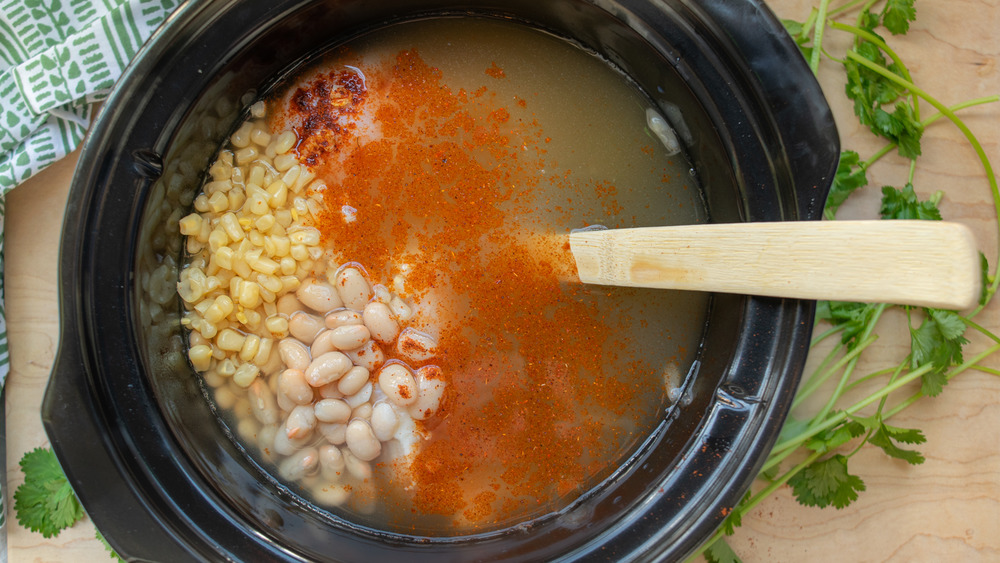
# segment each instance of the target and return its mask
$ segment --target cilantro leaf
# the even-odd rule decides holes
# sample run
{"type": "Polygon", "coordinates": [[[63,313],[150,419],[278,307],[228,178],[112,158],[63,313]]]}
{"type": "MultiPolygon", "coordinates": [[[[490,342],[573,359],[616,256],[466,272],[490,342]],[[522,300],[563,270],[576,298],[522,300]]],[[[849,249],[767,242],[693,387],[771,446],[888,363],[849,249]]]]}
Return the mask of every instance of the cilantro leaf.
{"type": "MultiPolygon", "coordinates": [[[[896,143],[899,153],[906,158],[914,159],[921,154],[920,142],[924,127],[916,118],[914,109],[910,102],[903,99],[907,92],[900,84],[848,57],[843,63],[847,74],[845,93],[854,103],[854,110],[861,124],[868,126],[874,133],[896,143]],[[891,112],[882,108],[890,104],[895,104],[891,112]]],[[[905,74],[904,69],[894,62],[890,64],[877,45],[871,42],[859,39],[852,51],[856,55],[900,77],[905,74]]],[[[862,27],[875,22],[863,20],[862,27]]],[[[877,36],[872,27],[868,30],[877,36]]]]}
{"type": "Polygon", "coordinates": [[[889,186],[885,186],[881,189],[883,194],[880,212],[883,219],[908,219],[941,220],[941,215],[936,203],[932,201],[919,201],[912,185],[908,183],[901,191],[889,186]]]}
{"type": "Polygon", "coordinates": [[[852,420],[838,425],[819,434],[806,442],[805,446],[814,451],[824,453],[831,451],[855,438],[862,436],[865,432],[865,427],[860,423],[852,420]]]}
{"type": "Polygon", "coordinates": [[[945,373],[950,366],[962,363],[963,359],[962,352],[963,346],[969,342],[964,336],[966,326],[957,313],[938,309],[924,309],[926,316],[918,329],[911,329],[911,367],[915,368],[930,363],[935,368],[923,376],[921,390],[925,395],[934,396],[940,393],[947,380],[945,373]]]}
{"type": "Polygon", "coordinates": [[[865,170],[860,164],[860,158],[857,152],[848,150],[842,153],[829,195],[825,207],[824,214],[826,218],[832,220],[839,208],[855,190],[867,185],[868,181],[865,170]]]}
{"type": "Polygon", "coordinates": [[[805,26],[801,23],[790,19],[786,19],[781,21],[786,30],[795,42],[806,59],[808,60],[812,57],[813,47],[809,46],[810,38],[805,32],[805,26]]]}
{"type": "Polygon", "coordinates": [[[869,443],[881,448],[888,456],[907,461],[912,465],[922,464],[926,459],[916,450],[901,449],[895,442],[910,444],[919,444],[927,441],[920,430],[899,428],[880,423],[878,429],[869,439],[869,443]]]}
{"type": "Polygon", "coordinates": [[[102,543],[105,548],[109,553],[111,559],[117,562],[125,563],[125,560],[121,558],[101,533],[100,530],[95,530],[95,535],[98,540],[102,543]]]}
{"type": "Polygon", "coordinates": [[[828,321],[835,327],[843,327],[843,332],[841,338],[842,343],[846,344],[849,350],[853,350],[859,342],[858,338],[864,331],[875,315],[878,305],[869,303],[821,301],[817,307],[817,318],[828,321]]]}
{"type": "Polygon", "coordinates": [[[17,518],[21,525],[48,538],[56,535],[82,518],[84,513],[82,508],[51,450],[41,448],[37,448],[23,455],[20,465],[25,475],[25,482],[17,488],[14,495],[17,518]]]}
{"type": "Polygon", "coordinates": [[[741,563],[740,559],[724,539],[720,537],[706,548],[703,554],[709,563],[741,563]]]}
{"type": "Polygon", "coordinates": [[[910,22],[914,21],[916,17],[916,12],[914,4],[914,0],[888,0],[883,13],[882,23],[892,34],[899,35],[907,33],[910,22]]]}
{"type": "Polygon", "coordinates": [[[848,458],[841,454],[837,454],[826,459],[814,462],[792,477],[788,483],[792,488],[797,500],[805,506],[816,506],[821,508],[831,505],[838,509],[846,507],[858,497],[858,492],[865,490],[865,485],[859,477],[849,474],[847,466],[848,458]]]}
{"type": "Polygon", "coordinates": [[[734,534],[736,529],[741,525],[743,512],[740,508],[748,502],[753,497],[749,490],[736,506],[730,510],[721,524],[721,528],[726,536],[730,536],[734,534]]]}
{"type": "Polygon", "coordinates": [[[922,464],[926,459],[917,451],[903,449],[896,445],[896,442],[907,444],[919,444],[924,443],[926,439],[921,431],[916,429],[906,429],[887,425],[879,414],[868,417],[851,416],[851,421],[872,432],[867,442],[880,448],[891,457],[902,459],[911,464],[922,464]]]}

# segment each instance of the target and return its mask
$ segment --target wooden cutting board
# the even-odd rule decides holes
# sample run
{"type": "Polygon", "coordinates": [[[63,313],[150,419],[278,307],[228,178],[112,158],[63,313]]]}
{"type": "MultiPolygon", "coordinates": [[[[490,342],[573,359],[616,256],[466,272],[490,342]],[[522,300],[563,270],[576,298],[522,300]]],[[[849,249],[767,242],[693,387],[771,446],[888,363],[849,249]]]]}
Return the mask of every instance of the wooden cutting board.
{"type": "MultiPolygon", "coordinates": [[[[941,397],[922,401],[893,420],[895,425],[922,428],[929,442],[920,448],[928,460],[916,468],[886,458],[878,449],[864,448],[851,462],[852,471],[864,479],[868,488],[856,503],[844,510],[799,507],[786,487],[763,503],[748,517],[730,543],[745,561],[1000,561],[1000,377],[970,371],[951,382],[941,397]]],[[[58,340],[57,260],[62,214],[77,154],[72,155],[10,193],[7,198],[5,286],[12,371],[7,383],[7,507],[13,507],[12,490],[24,481],[17,462],[26,451],[48,444],[40,422],[40,402],[54,358],[58,340]]],[[[999,93],[1000,11],[995,0],[917,0],[918,19],[906,37],[891,39],[919,84],[947,104],[999,93]]],[[[923,196],[941,188],[947,194],[941,206],[945,218],[969,225],[987,256],[996,257],[997,239],[994,212],[982,169],[958,131],[943,120],[925,131],[923,157],[914,182],[923,196]]],[[[49,540],[20,526],[11,510],[8,514],[8,552],[10,561],[104,561],[107,555],[87,520],[49,540]]],[[[868,156],[883,145],[858,125],[843,92],[842,71],[833,63],[824,60],[820,78],[835,111],[844,145],[868,156]]],[[[896,156],[886,158],[870,172],[871,186],[842,208],[841,218],[875,218],[882,184],[904,184],[908,165],[896,156]]],[[[882,336],[858,369],[871,371],[896,364],[905,354],[909,342],[902,315],[889,315],[879,332],[882,336]]],[[[1000,167],[1000,104],[961,113],[982,142],[995,167],[1000,167]]],[[[804,20],[813,2],[799,0],[771,0],[771,7],[782,17],[804,20]]],[[[1000,302],[996,302],[976,320],[1000,334],[1000,302]]],[[[978,337],[968,349],[970,354],[985,347],[978,337]]],[[[984,363],[1000,370],[999,355],[984,363]]]]}

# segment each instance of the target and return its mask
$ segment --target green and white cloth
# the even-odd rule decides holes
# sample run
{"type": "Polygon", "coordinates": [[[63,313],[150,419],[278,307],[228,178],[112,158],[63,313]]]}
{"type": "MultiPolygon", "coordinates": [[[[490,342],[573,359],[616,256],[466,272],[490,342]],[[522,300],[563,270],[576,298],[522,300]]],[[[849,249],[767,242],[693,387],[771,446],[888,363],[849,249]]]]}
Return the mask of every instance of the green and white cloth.
{"type": "Polygon", "coordinates": [[[142,44],[179,4],[182,0],[0,0],[0,387],[9,370],[8,346],[3,304],[2,261],[4,200],[7,192],[33,175],[74,150],[81,142],[90,124],[95,102],[103,99],[142,44]]]}

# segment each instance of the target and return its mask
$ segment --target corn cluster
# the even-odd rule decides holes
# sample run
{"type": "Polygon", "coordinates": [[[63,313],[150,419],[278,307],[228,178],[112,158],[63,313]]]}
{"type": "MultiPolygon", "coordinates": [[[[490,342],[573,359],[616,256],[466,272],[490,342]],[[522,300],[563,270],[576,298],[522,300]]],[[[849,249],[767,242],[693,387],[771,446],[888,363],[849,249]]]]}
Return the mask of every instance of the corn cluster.
{"type": "Polygon", "coordinates": [[[193,200],[195,211],[179,220],[180,233],[186,236],[186,250],[191,259],[180,273],[176,291],[187,305],[182,322],[190,331],[188,356],[194,368],[210,377],[232,377],[235,384],[246,389],[263,370],[276,370],[281,366],[274,342],[288,335],[288,318],[278,313],[276,301],[286,293],[295,291],[323,256],[319,231],[304,221],[318,212],[319,200],[306,194],[320,193],[325,187],[290,152],[298,140],[291,130],[273,136],[264,120],[265,106],[260,102],[251,107],[251,116],[230,136],[230,147],[221,151],[209,170],[202,192],[193,200]]]}

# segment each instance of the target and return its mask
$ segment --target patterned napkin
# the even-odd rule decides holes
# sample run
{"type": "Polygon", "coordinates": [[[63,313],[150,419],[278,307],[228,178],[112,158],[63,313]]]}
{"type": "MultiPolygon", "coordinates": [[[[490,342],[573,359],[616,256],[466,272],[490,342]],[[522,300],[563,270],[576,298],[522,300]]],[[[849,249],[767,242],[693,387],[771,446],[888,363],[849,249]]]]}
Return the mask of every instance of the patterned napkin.
{"type": "Polygon", "coordinates": [[[180,4],[181,0],[0,0],[0,388],[9,370],[8,346],[3,304],[2,251],[3,241],[2,232],[5,195],[9,190],[75,149],[81,142],[90,124],[94,103],[104,98],[129,61],[161,22],[180,4]]]}

